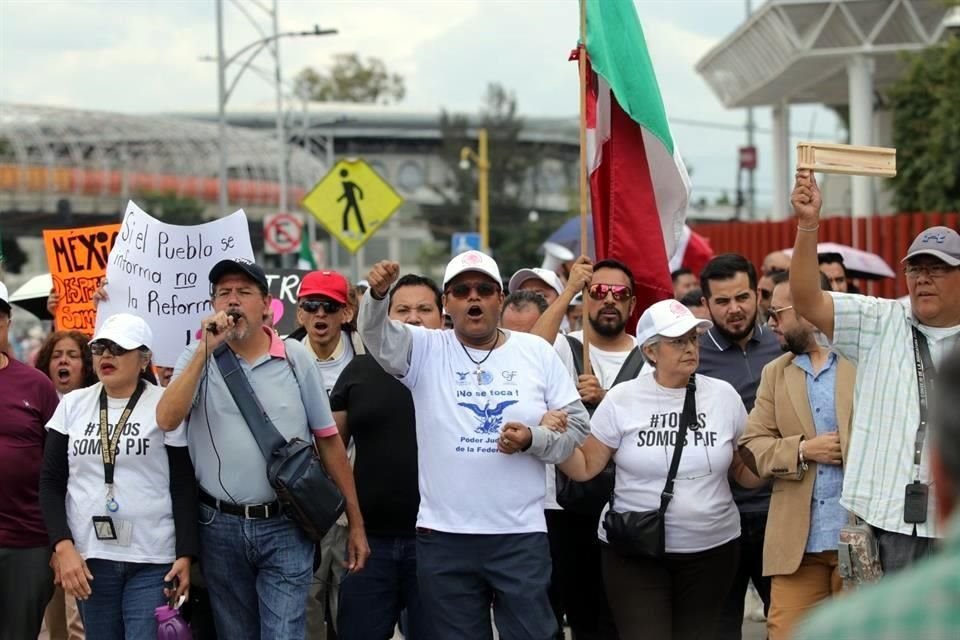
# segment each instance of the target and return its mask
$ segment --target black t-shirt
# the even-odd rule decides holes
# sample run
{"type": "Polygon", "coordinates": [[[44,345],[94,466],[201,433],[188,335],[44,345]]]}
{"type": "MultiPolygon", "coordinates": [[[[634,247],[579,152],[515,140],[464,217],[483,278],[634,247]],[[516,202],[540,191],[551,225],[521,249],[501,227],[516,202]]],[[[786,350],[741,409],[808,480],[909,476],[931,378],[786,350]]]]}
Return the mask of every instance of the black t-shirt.
{"type": "Polygon", "coordinates": [[[354,473],[359,502],[367,534],[382,536],[414,536],[419,502],[416,431],[414,404],[409,390],[394,377],[386,373],[371,355],[359,355],[350,362],[339,377],[330,397],[331,410],[347,412],[347,425],[356,447],[354,473]]]}

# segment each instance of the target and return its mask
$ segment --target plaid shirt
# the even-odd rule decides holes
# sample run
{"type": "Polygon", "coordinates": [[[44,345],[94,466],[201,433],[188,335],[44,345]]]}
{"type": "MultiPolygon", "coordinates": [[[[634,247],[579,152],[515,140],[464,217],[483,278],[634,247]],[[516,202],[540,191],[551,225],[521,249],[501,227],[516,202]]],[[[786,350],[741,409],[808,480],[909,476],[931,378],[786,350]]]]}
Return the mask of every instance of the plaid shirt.
{"type": "Polygon", "coordinates": [[[948,526],[949,535],[940,551],[902,572],[884,579],[880,583],[838,598],[819,609],[802,625],[795,636],[795,640],[819,640],[829,638],[842,638],[846,640],[899,640],[911,638],[932,640],[960,638],[960,605],[958,599],[960,592],[960,513],[956,513],[948,526]]]}

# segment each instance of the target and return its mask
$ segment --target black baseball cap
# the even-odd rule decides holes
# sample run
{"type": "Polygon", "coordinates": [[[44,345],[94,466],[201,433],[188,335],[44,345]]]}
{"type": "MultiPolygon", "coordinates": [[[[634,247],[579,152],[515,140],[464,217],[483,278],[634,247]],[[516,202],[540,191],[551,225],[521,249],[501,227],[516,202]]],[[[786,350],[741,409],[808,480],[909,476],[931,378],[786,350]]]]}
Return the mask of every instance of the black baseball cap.
{"type": "Polygon", "coordinates": [[[242,258],[223,259],[215,265],[211,270],[209,274],[209,280],[211,284],[215,286],[224,276],[233,273],[239,273],[245,275],[255,282],[265,295],[268,291],[268,285],[265,273],[263,269],[252,261],[242,258]]]}

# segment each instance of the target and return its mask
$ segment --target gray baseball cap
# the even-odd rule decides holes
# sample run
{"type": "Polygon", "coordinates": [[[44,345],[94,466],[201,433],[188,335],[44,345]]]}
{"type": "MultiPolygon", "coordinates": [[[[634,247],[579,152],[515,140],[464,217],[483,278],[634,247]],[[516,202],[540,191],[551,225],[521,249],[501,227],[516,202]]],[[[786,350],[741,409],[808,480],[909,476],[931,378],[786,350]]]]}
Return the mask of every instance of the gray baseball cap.
{"type": "Polygon", "coordinates": [[[912,258],[922,255],[929,255],[939,259],[953,267],[960,265],[960,235],[953,229],[943,226],[935,226],[925,230],[918,235],[910,246],[906,256],[901,262],[906,262],[912,258]]]}

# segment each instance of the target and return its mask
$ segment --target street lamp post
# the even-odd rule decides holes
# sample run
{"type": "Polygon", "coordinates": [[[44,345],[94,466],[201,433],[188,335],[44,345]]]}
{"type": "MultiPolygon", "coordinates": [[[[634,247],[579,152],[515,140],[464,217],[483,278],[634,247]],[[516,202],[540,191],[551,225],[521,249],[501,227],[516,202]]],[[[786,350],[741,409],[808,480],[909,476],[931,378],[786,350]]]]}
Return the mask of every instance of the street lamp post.
{"type": "Polygon", "coordinates": [[[478,203],[479,211],[478,230],[480,234],[481,249],[489,254],[489,173],[490,165],[488,151],[488,132],[486,128],[480,128],[477,133],[478,145],[477,153],[470,147],[462,147],[460,154],[460,168],[466,170],[470,168],[471,161],[476,164],[478,172],[478,203]]]}
{"type": "Polygon", "coordinates": [[[338,33],[337,29],[321,29],[316,25],[312,31],[278,32],[278,13],[276,0],[270,13],[272,18],[273,34],[255,41],[243,47],[227,58],[223,46],[223,0],[216,0],[217,37],[218,49],[218,120],[219,142],[219,204],[222,216],[227,214],[229,203],[227,185],[226,117],[225,109],[226,105],[241,76],[263,49],[273,43],[272,52],[275,59],[275,73],[277,116],[276,126],[279,146],[278,179],[280,190],[279,203],[279,211],[287,211],[287,198],[286,144],[283,120],[281,69],[279,53],[279,39],[289,37],[324,36],[338,33]],[[228,86],[226,76],[226,69],[243,56],[247,56],[228,86]]]}

